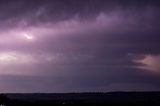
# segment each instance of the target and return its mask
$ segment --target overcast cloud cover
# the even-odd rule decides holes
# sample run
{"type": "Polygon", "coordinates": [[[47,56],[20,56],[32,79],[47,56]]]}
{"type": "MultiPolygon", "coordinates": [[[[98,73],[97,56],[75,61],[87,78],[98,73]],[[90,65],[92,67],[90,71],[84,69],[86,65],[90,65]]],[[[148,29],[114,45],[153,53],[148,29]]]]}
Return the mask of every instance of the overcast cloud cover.
{"type": "Polygon", "coordinates": [[[0,92],[93,92],[98,91],[96,92],[121,91],[119,90],[126,91],[155,91],[160,90],[160,29],[160,12],[159,14],[160,6],[159,0],[33,0],[0,0],[0,92]]]}

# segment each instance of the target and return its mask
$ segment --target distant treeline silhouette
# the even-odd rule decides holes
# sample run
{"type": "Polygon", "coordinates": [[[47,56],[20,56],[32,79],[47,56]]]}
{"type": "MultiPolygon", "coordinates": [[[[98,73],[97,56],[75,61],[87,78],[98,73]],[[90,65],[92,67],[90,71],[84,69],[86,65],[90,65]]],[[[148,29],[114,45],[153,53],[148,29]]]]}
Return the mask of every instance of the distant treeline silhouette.
{"type": "Polygon", "coordinates": [[[142,105],[149,106],[160,105],[160,92],[111,92],[109,93],[32,93],[26,94],[28,93],[18,94],[1,94],[0,97],[0,106],[60,106],[64,105],[77,106],[91,105],[100,106],[104,105],[105,106],[113,106],[111,105],[120,106],[144,106],[142,105]]]}

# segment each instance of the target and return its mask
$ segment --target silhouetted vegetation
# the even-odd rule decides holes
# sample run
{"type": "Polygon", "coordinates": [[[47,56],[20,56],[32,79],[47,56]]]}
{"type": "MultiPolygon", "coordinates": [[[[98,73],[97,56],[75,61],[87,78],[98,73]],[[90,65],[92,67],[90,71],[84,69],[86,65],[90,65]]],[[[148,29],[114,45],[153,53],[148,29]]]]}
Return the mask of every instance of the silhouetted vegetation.
{"type": "Polygon", "coordinates": [[[53,93],[49,94],[45,93],[27,94],[1,94],[0,97],[0,106],[60,106],[64,105],[77,106],[91,105],[91,106],[95,105],[99,105],[112,106],[112,105],[119,106],[139,106],[148,105],[146,106],[160,105],[160,92],[112,92],[110,93],[53,93]]]}

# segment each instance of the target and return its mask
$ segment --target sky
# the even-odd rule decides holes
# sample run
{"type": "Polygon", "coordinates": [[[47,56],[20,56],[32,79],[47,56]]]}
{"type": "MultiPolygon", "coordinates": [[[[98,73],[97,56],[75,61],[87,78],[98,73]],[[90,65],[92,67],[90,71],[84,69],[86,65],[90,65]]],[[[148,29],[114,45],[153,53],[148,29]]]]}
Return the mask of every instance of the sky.
{"type": "Polygon", "coordinates": [[[33,93],[40,92],[45,93],[53,92],[51,93],[82,92],[99,92],[122,91],[160,91],[160,19],[160,3],[156,0],[0,0],[0,92],[5,93],[33,93]]]}

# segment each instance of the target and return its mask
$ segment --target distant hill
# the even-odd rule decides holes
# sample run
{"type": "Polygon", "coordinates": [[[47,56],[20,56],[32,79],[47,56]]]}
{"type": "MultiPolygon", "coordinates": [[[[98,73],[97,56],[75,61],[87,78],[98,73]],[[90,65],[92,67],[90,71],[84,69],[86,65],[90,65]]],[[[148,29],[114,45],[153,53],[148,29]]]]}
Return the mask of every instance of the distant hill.
{"type": "Polygon", "coordinates": [[[29,106],[35,105],[39,105],[39,106],[43,105],[47,106],[51,106],[56,105],[54,106],[65,105],[87,105],[85,104],[92,105],[110,105],[108,106],[115,105],[122,106],[126,105],[130,106],[149,105],[151,106],[159,104],[160,106],[160,92],[110,92],[108,93],[19,93],[21,94],[15,93],[15,94],[13,93],[3,94],[3,98],[5,94],[6,98],[8,98],[5,104],[9,106],[24,106],[31,105],[29,106]]]}

